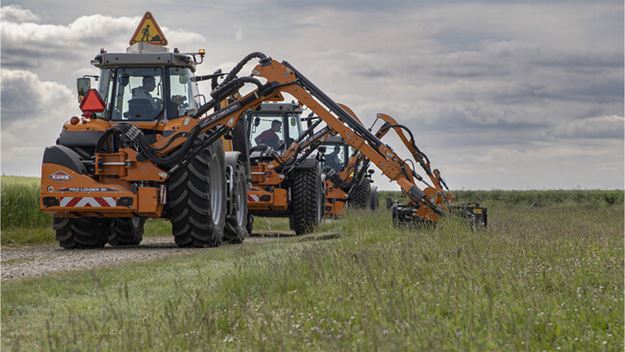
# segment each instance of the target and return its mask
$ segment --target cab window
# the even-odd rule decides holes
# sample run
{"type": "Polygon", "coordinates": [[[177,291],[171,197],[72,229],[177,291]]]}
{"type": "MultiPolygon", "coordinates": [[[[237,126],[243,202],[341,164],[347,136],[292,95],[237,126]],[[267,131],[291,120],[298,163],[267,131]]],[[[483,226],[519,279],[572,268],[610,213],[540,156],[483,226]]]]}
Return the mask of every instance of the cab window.
{"type": "Polygon", "coordinates": [[[342,170],[346,162],[346,150],[344,145],[335,144],[333,145],[327,145],[324,155],[323,167],[332,169],[338,172],[342,170]]]}
{"type": "Polygon", "coordinates": [[[301,132],[301,127],[300,116],[295,114],[291,115],[287,115],[288,126],[288,137],[289,145],[298,138],[301,132]]]}
{"type": "Polygon", "coordinates": [[[259,145],[266,145],[276,150],[282,149],[284,143],[285,137],[283,125],[283,115],[268,115],[250,114],[250,143],[252,147],[259,145]]]}
{"type": "Polygon", "coordinates": [[[192,74],[191,70],[187,68],[169,68],[170,86],[170,98],[167,110],[167,118],[173,118],[193,114],[198,108],[197,104],[198,92],[196,83],[191,80],[192,74]]]}
{"type": "Polygon", "coordinates": [[[164,115],[162,69],[160,68],[118,68],[115,73],[112,102],[109,106],[110,111],[110,115],[113,120],[151,120],[162,117],[164,115]]]}

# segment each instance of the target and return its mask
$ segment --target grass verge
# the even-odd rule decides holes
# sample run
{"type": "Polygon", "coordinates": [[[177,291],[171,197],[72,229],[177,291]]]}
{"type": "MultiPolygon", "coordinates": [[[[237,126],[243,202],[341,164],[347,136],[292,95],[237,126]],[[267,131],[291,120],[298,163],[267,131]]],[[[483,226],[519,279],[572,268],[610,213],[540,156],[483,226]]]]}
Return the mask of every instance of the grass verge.
{"type": "Polygon", "coordinates": [[[559,207],[535,209],[524,207],[501,206],[491,208],[491,227],[485,232],[470,232],[465,225],[449,219],[434,230],[422,231],[391,228],[389,212],[351,212],[344,220],[324,225],[317,235],[198,251],[191,255],[105,269],[11,282],[2,286],[3,350],[355,350],[623,350],[623,207],[559,207]]]}

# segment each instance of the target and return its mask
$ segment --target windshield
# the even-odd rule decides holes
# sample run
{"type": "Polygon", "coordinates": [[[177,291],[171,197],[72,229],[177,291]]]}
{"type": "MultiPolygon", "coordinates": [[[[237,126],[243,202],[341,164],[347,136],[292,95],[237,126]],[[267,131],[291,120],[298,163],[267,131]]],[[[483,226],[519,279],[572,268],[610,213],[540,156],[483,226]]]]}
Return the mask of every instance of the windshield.
{"type": "Polygon", "coordinates": [[[266,145],[276,150],[282,150],[289,146],[299,135],[301,129],[299,119],[299,115],[271,114],[257,114],[251,113],[249,118],[250,124],[250,142],[252,147],[259,145],[266,145]],[[287,124],[286,128],[283,124],[287,124]]]}
{"type": "Polygon", "coordinates": [[[198,101],[199,97],[198,91],[196,83],[191,81],[193,74],[191,70],[186,68],[171,67],[173,68],[169,68],[170,78],[170,101],[171,103],[167,110],[167,118],[173,118],[188,115],[194,113],[197,109],[199,105],[198,101]]]}
{"type": "Polygon", "coordinates": [[[326,145],[326,150],[324,156],[323,167],[332,169],[338,172],[342,170],[348,158],[348,151],[344,145],[335,144],[326,145]]]}
{"type": "Polygon", "coordinates": [[[162,68],[116,68],[112,83],[112,87],[111,96],[107,96],[111,101],[107,101],[110,116],[114,120],[151,120],[156,118],[163,113],[162,90],[163,92],[162,72],[162,68]]]}
{"type": "Polygon", "coordinates": [[[251,120],[251,131],[250,135],[251,139],[250,142],[253,147],[259,145],[266,145],[276,150],[283,144],[285,137],[283,126],[283,115],[265,116],[255,114],[251,120]]]}
{"type": "Polygon", "coordinates": [[[199,98],[203,97],[198,92],[197,83],[192,82],[193,72],[188,68],[173,67],[131,68],[102,69],[98,91],[107,105],[105,115],[113,120],[132,121],[147,121],[166,118],[171,119],[192,114],[197,110],[200,104],[199,98]]]}

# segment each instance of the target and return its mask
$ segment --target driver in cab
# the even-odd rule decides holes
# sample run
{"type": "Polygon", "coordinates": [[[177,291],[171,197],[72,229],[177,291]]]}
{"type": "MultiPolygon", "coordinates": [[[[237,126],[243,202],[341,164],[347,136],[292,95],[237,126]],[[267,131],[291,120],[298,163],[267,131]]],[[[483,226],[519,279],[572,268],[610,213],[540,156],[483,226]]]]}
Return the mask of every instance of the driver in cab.
{"type": "Polygon", "coordinates": [[[156,112],[161,110],[161,104],[157,102],[151,93],[156,88],[155,77],[151,76],[144,76],[142,80],[142,86],[137,87],[132,89],[132,99],[139,99],[146,100],[153,111],[156,112]]]}
{"type": "Polygon", "coordinates": [[[273,120],[271,123],[271,128],[264,131],[254,139],[257,145],[263,144],[268,146],[275,150],[279,147],[282,143],[278,134],[281,133],[281,129],[282,123],[278,120],[273,120]]]}

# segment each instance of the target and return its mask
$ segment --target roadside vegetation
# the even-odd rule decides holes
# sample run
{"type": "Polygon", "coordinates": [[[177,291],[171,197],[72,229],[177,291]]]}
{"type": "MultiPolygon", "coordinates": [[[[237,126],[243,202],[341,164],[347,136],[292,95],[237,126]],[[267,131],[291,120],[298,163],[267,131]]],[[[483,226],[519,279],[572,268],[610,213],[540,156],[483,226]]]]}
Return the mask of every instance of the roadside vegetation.
{"type": "MultiPolygon", "coordinates": [[[[1,245],[8,246],[47,244],[56,243],[54,232],[51,225],[52,221],[50,216],[39,211],[39,192],[40,184],[39,178],[35,177],[0,176],[1,190],[1,245]]],[[[145,226],[145,236],[171,236],[171,225],[168,221],[157,219],[149,219],[145,226]]],[[[289,230],[287,221],[268,221],[264,219],[257,219],[255,226],[268,235],[278,235],[289,230]]]]}
{"type": "MultiPolygon", "coordinates": [[[[385,208],[375,212],[350,212],[344,220],[327,222],[316,234],[277,241],[231,245],[148,262],[123,265],[89,271],[55,274],[47,277],[4,282],[2,286],[2,350],[15,350],[369,350],[623,350],[623,212],[622,191],[613,192],[621,198],[611,204],[596,194],[603,191],[570,191],[588,193],[588,198],[571,199],[569,191],[537,192],[544,200],[537,206],[527,197],[515,203],[509,199],[496,199],[486,191],[482,200],[489,208],[489,229],[472,233],[463,222],[450,218],[434,229],[393,229],[390,214],[385,208]],[[560,202],[548,201],[556,192],[563,192],[569,197],[560,202]]],[[[286,224],[264,219],[257,224],[280,234],[286,224]]]]}

